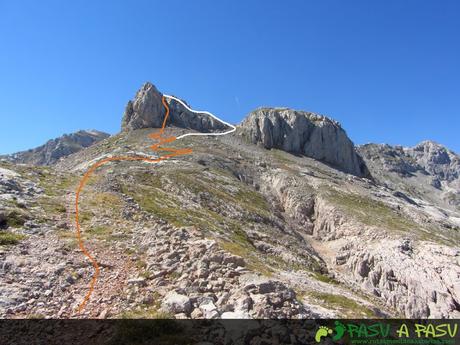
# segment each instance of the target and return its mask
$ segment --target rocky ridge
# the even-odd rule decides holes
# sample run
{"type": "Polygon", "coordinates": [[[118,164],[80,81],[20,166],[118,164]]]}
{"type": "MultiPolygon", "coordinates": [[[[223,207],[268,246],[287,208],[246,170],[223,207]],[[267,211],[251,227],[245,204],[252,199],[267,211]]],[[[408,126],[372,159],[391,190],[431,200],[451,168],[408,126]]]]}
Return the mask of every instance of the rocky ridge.
{"type": "MultiPolygon", "coordinates": [[[[84,314],[77,315],[74,310],[85,294],[93,269],[78,248],[74,238],[73,217],[74,188],[90,163],[112,155],[152,155],[150,134],[156,132],[156,128],[142,128],[122,132],[60,161],[52,167],[32,167],[1,161],[0,237],[0,316],[5,317],[166,317],[185,318],[268,317],[272,318],[325,317],[413,317],[454,318],[459,316],[460,256],[460,212],[426,191],[437,190],[434,186],[424,187],[413,183],[414,176],[405,177],[382,169],[362,151],[374,179],[359,177],[307,156],[252,144],[240,133],[212,138],[188,137],[168,145],[192,148],[194,153],[158,164],[113,162],[97,170],[82,194],[81,221],[86,246],[101,264],[102,270],[95,292],[84,314]]],[[[164,134],[177,136],[191,131],[171,124],[164,134]]],[[[415,180],[434,177],[415,170],[415,180]]],[[[441,187],[455,189],[455,178],[441,187]]]]}
{"type": "MultiPolygon", "coordinates": [[[[122,121],[122,130],[126,131],[144,128],[161,128],[166,111],[162,101],[162,95],[153,84],[147,82],[137,92],[133,100],[130,100],[126,106],[122,121]]],[[[177,101],[167,98],[167,100],[170,109],[168,126],[172,125],[176,127],[190,129],[205,133],[210,132],[230,130],[230,127],[208,115],[203,113],[196,113],[190,111],[177,101]]]]}
{"type": "Polygon", "coordinates": [[[390,185],[396,189],[404,189],[405,193],[414,197],[422,195],[426,198],[430,198],[448,208],[455,208],[460,206],[460,156],[443,146],[431,141],[425,141],[413,147],[393,146],[382,144],[370,144],[362,145],[358,149],[375,177],[379,179],[380,183],[390,185]]]}
{"type": "Polygon", "coordinates": [[[352,142],[341,127],[339,123],[326,117],[309,112],[297,111],[285,108],[259,108],[249,114],[240,126],[240,132],[253,144],[259,143],[268,149],[275,148],[289,152],[301,154],[330,164],[348,173],[363,177],[370,177],[365,163],[356,151],[352,142]]]}
{"type": "Polygon", "coordinates": [[[82,130],[69,134],[65,134],[61,137],[50,140],[43,145],[36,148],[0,157],[15,163],[19,163],[35,165],[51,165],[55,163],[60,159],[90,146],[100,141],[109,137],[110,135],[106,133],[94,130],[82,130]]]}

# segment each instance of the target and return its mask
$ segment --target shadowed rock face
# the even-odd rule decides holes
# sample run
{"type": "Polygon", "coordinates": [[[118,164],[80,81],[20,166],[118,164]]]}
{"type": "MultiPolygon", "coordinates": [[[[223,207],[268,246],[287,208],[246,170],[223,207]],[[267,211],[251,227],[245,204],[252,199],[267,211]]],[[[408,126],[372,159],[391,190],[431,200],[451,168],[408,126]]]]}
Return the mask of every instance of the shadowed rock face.
{"type": "Polygon", "coordinates": [[[36,165],[50,165],[55,163],[60,159],[90,146],[110,136],[109,134],[102,132],[93,130],[89,131],[82,130],[69,134],[65,134],[58,138],[50,140],[43,145],[33,149],[12,154],[13,155],[3,156],[8,160],[17,163],[22,163],[36,165]]]}
{"type": "Polygon", "coordinates": [[[370,177],[369,172],[363,160],[356,152],[352,142],[338,123],[326,117],[317,115],[312,113],[282,108],[260,108],[249,114],[240,127],[239,132],[253,143],[260,143],[266,148],[277,148],[288,152],[301,154],[330,164],[348,173],[362,177],[370,177]]]}
{"type": "MultiPolygon", "coordinates": [[[[162,95],[153,84],[147,82],[140,89],[133,100],[129,101],[126,107],[122,122],[122,130],[126,131],[144,128],[161,128],[165,114],[165,109],[162,103],[162,95]]],[[[169,119],[166,125],[195,130],[203,133],[225,131],[230,129],[230,127],[206,114],[192,112],[187,109],[181,104],[173,100],[167,99],[170,109],[169,119]]]]}

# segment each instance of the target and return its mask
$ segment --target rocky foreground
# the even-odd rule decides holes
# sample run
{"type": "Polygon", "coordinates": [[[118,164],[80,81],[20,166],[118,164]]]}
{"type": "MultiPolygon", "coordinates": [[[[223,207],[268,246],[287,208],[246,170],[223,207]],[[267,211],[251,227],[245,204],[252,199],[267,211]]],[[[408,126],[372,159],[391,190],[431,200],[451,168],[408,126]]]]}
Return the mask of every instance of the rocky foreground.
{"type": "MultiPolygon", "coordinates": [[[[261,318],[351,317],[460,317],[460,258],[459,157],[439,144],[424,143],[414,148],[367,145],[356,148],[338,123],[323,116],[286,109],[259,109],[249,115],[233,134],[215,138],[190,137],[168,144],[176,148],[189,147],[194,153],[155,164],[132,162],[113,162],[98,169],[82,193],[80,217],[85,244],[101,265],[101,273],[88,305],[80,314],[76,310],[86,293],[94,269],[79,249],[74,230],[74,194],[80,178],[92,163],[107,157],[121,155],[152,156],[150,135],[164,115],[159,91],[151,84],[145,84],[126,108],[122,132],[65,156],[51,165],[22,164],[6,159],[0,162],[0,316],[5,318],[34,317],[261,318]]],[[[187,110],[170,100],[171,118],[166,135],[178,135],[194,131],[209,132],[226,129],[206,120],[204,114],[186,115],[187,110]]]]}

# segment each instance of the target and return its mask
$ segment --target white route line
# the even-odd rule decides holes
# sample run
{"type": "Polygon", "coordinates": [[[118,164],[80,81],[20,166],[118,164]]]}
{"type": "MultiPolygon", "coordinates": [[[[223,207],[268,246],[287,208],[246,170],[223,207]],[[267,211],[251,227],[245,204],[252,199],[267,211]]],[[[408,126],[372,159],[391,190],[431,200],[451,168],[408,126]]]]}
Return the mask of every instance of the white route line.
{"type": "MultiPolygon", "coordinates": [[[[220,133],[189,133],[176,137],[176,140],[179,139],[189,136],[219,136],[229,134],[235,131],[236,127],[220,119],[211,113],[206,111],[197,111],[192,109],[179,99],[173,96],[169,95],[163,95],[164,97],[175,100],[176,101],[183,105],[186,109],[194,113],[199,113],[208,115],[226,125],[232,128],[228,131],[220,133]]],[[[87,257],[91,259],[92,258],[88,255],[90,254],[85,254],[87,257]]],[[[97,262],[95,267],[97,272],[98,268],[97,267],[97,262]]],[[[83,303],[86,303],[86,296],[83,303]]],[[[160,161],[157,161],[156,164],[160,163],[160,161]]],[[[92,290],[91,290],[90,295],[91,297],[92,291],[92,290]]],[[[77,207],[78,205],[78,199],[77,201],[77,207]]],[[[98,161],[102,161],[100,160],[98,159],[98,161]]],[[[77,224],[78,227],[78,222],[77,224]]],[[[93,258],[92,261],[94,260],[93,258]]],[[[78,217],[77,220],[78,221],[78,217]]]]}
{"type": "Polygon", "coordinates": [[[172,99],[178,102],[182,105],[188,110],[194,113],[199,113],[208,115],[226,125],[230,127],[231,127],[231,129],[225,132],[219,133],[188,133],[177,137],[176,139],[180,139],[189,136],[219,136],[229,134],[235,131],[237,128],[233,125],[224,121],[211,113],[206,111],[197,111],[192,109],[179,99],[173,96],[164,94],[163,96],[167,98],[172,99]]]}

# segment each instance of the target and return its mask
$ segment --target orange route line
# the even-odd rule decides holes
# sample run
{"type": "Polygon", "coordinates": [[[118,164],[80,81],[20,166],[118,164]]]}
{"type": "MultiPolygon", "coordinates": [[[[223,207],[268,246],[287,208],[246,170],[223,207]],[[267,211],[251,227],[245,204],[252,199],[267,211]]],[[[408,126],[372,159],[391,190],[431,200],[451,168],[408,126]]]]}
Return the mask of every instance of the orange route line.
{"type": "Polygon", "coordinates": [[[167,148],[160,147],[161,145],[175,141],[177,137],[163,137],[164,130],[169,116],[169,107],[163,95],[162,98],[162,102],[166,110],[165,116],[163,120],[162,126],[158,132],[150,134],[149,137],[159,141],[150,147],[154,151],[172,152],[156,158],[151,158],[140,156],[119,156],[106,158],[99,161],[90,166],[90,167],[83,176],[76,191],[75,206],[75,215],[76,235],[79,245],[79,247],[82,252],[90,261],[94,269],[94,273],[90,282],[88,291],[83,300],[78,307],[78,312],[80,312],[84,309],[90,298],[93,292],[100,273],[100,267],[93,255],[86,249],[81,233],[81,227],[79,219],[79,205],[80,195],[88,180],[97,168],[114,161],[143,161],[153,163],[169,159],[169,158],[192,153],[192,150],[187,148],[183,149],[167,148]]]}

